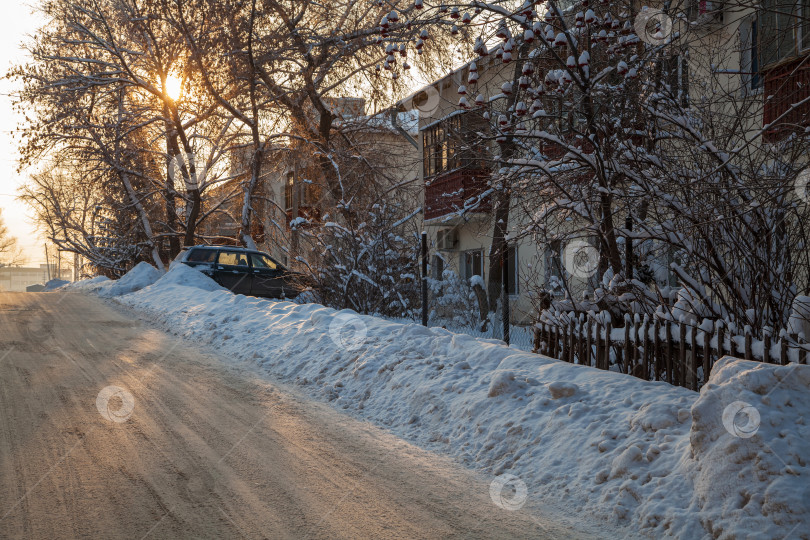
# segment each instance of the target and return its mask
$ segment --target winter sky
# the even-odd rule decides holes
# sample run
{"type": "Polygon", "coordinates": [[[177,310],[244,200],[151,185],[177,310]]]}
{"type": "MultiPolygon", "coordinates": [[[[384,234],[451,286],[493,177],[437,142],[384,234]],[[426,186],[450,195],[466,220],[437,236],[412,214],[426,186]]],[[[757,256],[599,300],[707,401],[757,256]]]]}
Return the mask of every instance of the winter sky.
{"type": "MultiPolygon", "coordinates": [[[[30,210],[16,199],[17,189],[25,177],[16,172],[17,146],[10,133],[17,127],[20,118],[12,111],[12,101],[9,94],[13,89],[13,84],[6,80],[0,80],[0,206],[4,220],[12,235],[16,236],[27,257],[26,265],[34,265],[45,261],[43,244],[35,232],[30,210]]],[[[31,12],[30,2],[4,0],[3,5],[3,14],[0,18],[0,74],[5,75],[11,65],[24,57],[19,45],[36,29],[37,20],[31,12]]]]}

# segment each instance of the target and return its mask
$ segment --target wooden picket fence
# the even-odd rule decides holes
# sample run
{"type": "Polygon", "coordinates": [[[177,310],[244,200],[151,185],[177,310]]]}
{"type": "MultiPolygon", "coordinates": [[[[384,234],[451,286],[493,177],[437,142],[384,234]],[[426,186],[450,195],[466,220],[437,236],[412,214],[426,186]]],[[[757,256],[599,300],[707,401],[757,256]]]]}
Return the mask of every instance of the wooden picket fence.
{"type": "Polygon", "coordinates": [[[796,335],[783,336],[776,341],[767,333],[762,341],[754,340],[750,332],[741,335],[731,335],[722,323],[704,321],[701,326],[680,322],[636,317],[634,321],[626,320],[623,329],[614,330],[608,318],[581,315],[565,324],[544,322],[534,326],[534,352],[572,363],[591,366],[601,369],[613,369],[647,380],[664,381],[698,391],[710,373],[713,365],[719,358],[728,355],[746,359],[786,365],[791,361],[807,365],[810,354],[810,345],[796,335]]]}

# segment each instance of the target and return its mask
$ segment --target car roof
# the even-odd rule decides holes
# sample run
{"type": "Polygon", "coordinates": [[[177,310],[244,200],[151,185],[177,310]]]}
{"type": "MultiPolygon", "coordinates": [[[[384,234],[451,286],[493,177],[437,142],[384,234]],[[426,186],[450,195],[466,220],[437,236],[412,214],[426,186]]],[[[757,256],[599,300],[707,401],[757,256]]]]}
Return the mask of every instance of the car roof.
{"type": "Polygon", "coordinates": [[[240,246],[220,245],[196,245],[182,248],[186,250],[198,249],[203,250],[224,250],[237,251],[247,253],[258,254],[269,257],[272,260],[278,265],[284,267],[281,263],[277,261],[274,257],[267,253],[259,250],[252,250],[240,246]]]}
{"type": "Polygon", "coordinates": [[[243,251],[247,252],[262,253],[257,250],[252,250],[241,246],[219,245],[196,245],[194,246],[187,247],[184,249],[225,249],[237,251],[243,251]]]}

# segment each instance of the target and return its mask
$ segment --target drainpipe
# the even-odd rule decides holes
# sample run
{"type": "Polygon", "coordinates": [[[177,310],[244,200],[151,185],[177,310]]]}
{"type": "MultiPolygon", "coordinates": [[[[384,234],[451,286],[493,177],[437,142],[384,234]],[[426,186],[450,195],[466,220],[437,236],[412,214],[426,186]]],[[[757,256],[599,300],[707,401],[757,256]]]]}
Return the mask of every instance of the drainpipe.
{"type": "Polygon", "coordinates": [[[397,116],[398,112],[399,112],[397,108],[393,107],[389,109],[390,120],[393,127],[411,144],[414,148],[419,149],[418,143],[398,122],[397,116]]]}

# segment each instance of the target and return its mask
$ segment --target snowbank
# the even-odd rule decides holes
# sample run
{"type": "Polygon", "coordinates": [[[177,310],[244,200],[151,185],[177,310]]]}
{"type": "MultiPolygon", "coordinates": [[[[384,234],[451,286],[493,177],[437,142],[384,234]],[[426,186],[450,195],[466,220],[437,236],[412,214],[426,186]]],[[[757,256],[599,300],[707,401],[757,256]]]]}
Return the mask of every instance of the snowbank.
{"type": "Polygon", "coordinates": [[[805,423],[810,417],[810,366],[778,366],[728,359],[719,362],[701,393],[562,362],[517,351],[494,341],[339,311],[316,305],[299,305],[232,295],[195,270],[179,265],[149,287],[118,300],[144,312],[171,332],[218,349],[223,355],[256,362],[274,377],[300,385],[305,391],[392,430],[398,435],[495,475],[513,474],[525,483],[532,498],[565,505],[573,515],[594,515],[655,536],[740,538],[752,535],[775,538],[810,538],[810,433],[805,423]]]}
{"type": "Polygon", "coordinates": [[[109,283],[109,287],[105,287],[100,290],[99,294],[112,297],[134,292],[154,283],[161,277],[162,273],[153,266],[145,262],[140,262],[126,274],[119,279],[109,283]]]}
{"type": "Polygon", "coordinates": [[[44,287],[43,292],[47,292],[55,290],[70,283],[69,281],[58,279],[52,279],[45,283],[44,287]]]}
{"type": "Polygon", "coordinates": [[[210,278],[193,268],[181,263],[172,265],[167,273],[155,281],[155,285],[162,291],[174,290],[177,287],[186,287],[185,291],[188,292],[188,288],[199,289],[206,291],[227,291],[210,278]]]}
{"type": "Polygon", "coordinates": [[[81,292],[96,292],[100,290],[104,287],[108,287],[112,280],[104,276],[98,276],[88,279],[76,281],[63,286],[58,289],[62,291],[81,292]]]}
{"type": "Polygon", "coordinates": [[[145,262],[140,262],[127,273],[118,280],[111,280],[103,276],[99,276],[89,279],[67,284],[59,288],[59,290],[91,292],[106,297],[116,297],[137,291],[156,282],[163,274],[153,266],[145,262]]]}

